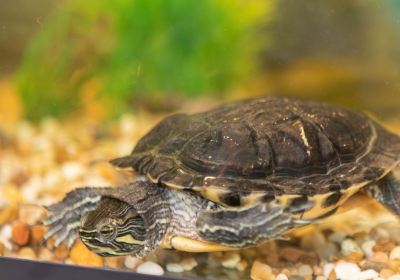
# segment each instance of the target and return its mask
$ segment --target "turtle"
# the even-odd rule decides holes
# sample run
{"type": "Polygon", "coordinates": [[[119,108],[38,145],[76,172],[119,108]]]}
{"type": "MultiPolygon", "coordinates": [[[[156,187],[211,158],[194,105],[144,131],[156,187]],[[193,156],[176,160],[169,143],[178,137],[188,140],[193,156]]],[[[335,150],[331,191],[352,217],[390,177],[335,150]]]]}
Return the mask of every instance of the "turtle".
{"type": "Polygon", "coordinates": [[[130,154],[110,161],[117,168],[131,169],[139,174],[126,185],[114,187],[81,187],[67,194],[63,200],[48,207],[46,238],[54,237],[57,245],[66,240],[70,246],[78,236],[88,248],[102,256],[131,255],[142,257],[159,247],[194,252],[205,252],[231,250],[256,246],[268,240],[285,238],[286,233],[296,228],[315,223],[335,213],[342,204],[356,193],[363,192],[374,198],[395,214],[400,214],[400,137],[386,129],[366,114],[320,102],[280,97],[263,97],[231,102],[205,112],[190,114],[179,113],[166,117],[140,139],[130,154]]]}

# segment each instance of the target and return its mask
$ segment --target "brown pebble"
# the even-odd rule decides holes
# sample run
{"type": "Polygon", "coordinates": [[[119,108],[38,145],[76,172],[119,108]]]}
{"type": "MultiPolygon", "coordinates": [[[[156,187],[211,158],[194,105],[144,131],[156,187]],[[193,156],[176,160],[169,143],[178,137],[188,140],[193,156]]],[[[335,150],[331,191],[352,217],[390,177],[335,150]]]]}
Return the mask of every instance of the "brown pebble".
{"type": "Polygon", "coordinates": [[[60,245],[54,249],[54,259],[59,261],[63,260],[68,257],[69,253],[69,251],[66,245],[67,244],[62,244],[60,245]]]}
{"type": "Polygon", "coordinates": [[[0,256],[3,256],[5,248],[5,247],[3,243],[0,243],[0,256]]]}
{"type": "Polygon", "coordinates": [[[305,252],[302,250],[292,247],[284,247],[280,252],[280,257],[285,260],[293,263],[298,262],[301,256],[305,255],[305,252]]]}
{"type": "Polygon", "coordinates": [[[333,268],[329,274],[328,279],[329,280],[336,280],[337,279],[335,270],[333,268]]]}
{"type": "Polygon", "coordinates": [[[122,268],[124,263],[125,257],[107,257],[109,258],[104,258],[104,265],[108,267],[117,269],[122,268]]]}
{"type": "Polygon", "coordinates": [[[362,253],[356,252],[351,252],[351,253],[346,256],[345,255],[345,260],[350,262],[357,263],[361,261],[362,259],[363,261],[364,255],[362,253]]]}
{"type": "Polygon", "coordinates": [[[88,249],[86,247],[79,239],[74,245],[71,250],[70,255],[70,260],[74,263],[80,265],[92,266],[96,266],[98,267],[103,266],[103,258],[98,255],[92,252],[88,249]]]}
{"type": "Polygon", "coordinates": [[[265,259],[266,263],[271,266],[276,266],[278,264],[279,260],[279,256],[276,254],[268,254],[265,259]]]}
{"type": "Polygon", "coordinates": [[[393,250],[396,246],[396,244],[389,240],[385,239],[380,239],[375,243],[377,244],[373,247],[373,251],[377,252],[378,251],[386,252],[387,253],[393,250]]]}
{"type": "Polygon", "coordinates": [[[273,280],[276,278],[275,277],[270,266],[259,261],[255,261],[252,266],[250,276],[252,280],[273,280]]]}
{"type": "Polygon", "coordinates": [[[387,254],[381,251],[376,251],[378,252],[374,252],[373,255],[369,257],[369,261],[379,263],[386,263],[388,260],[389,259],[387,254]]]}
{"type": "Polygon", "coordinates": [[[41,243],[43,240],[44,235],[46,231],[46,227],[42,225],[36,225],[38,226],[33,226],[31,229],[31,239],[32,243],[36,245],[41,243]]]}
{"type": "Polygon", "coordinates": [[[17,245],[22,246],[26,245],[29,241],[30,235],[30,229],[28,225],[24,222],[18,221],[13,225],[12,232],[12,239],[17,245]]]}
{"type": "Polygon", "coordinates": [[[36,255],[32,248],[28,247],[24,247],[20,249],[18,253],[18,257],[20,258],[33,260],[36,259],[36,255]]]}
{"type": "Polygon", "coordinates": [[[248,266],[248,262],[246,260],[242,259],[237,265],[236,268],[240,271],[244,271],[248,266]]]}

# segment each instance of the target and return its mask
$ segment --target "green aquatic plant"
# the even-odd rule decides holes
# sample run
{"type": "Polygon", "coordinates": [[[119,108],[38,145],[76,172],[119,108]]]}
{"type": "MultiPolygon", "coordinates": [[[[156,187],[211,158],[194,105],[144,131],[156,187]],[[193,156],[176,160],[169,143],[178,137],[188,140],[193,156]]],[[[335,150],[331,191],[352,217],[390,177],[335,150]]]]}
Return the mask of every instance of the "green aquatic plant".
{"type": "Polygon", "coordinates": [[[250,1],[230,0],[217,1],[211,0],[194,1],[174,0],[97,1],[93,0],[83,1],[73,0],[61,5],[45,23],[42,29],[32,40],[17,75],[17,84],[25,106],[27,118],[38,119],[47,115],[61,116],[81,109],[82,107],[101,100],[111,114],[117,114],[130,109],[134,98],[153,101],[160,97],[192,97],[204,94],[220,94],[249,77],[254,69],[256,60],[252,58],[264,43],[257,32],[267,18],[272,8],[272,1],[254,0],[250,1]]]}

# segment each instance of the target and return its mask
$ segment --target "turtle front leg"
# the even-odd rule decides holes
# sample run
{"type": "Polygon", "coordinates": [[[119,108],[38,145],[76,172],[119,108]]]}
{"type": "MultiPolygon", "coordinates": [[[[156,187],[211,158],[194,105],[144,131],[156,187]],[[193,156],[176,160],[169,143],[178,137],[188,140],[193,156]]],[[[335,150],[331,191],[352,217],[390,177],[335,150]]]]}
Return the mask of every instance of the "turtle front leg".
{"type": "Polygon", "coordinates": [[[400,215],[400,165],[395,170],[391,172],[375,184],[367,187],[366,191],[370,196],[378,201],[384,205],[388,209],[396,215],[400,215]]]}
{"type": "Polygon", "coordinates": [[[261,204],[254,207],[245,209],[224,209],[213,211],[205,211],[200,213],[196,224],[199,234],[204,240],[221,244],[227,246],[241,248],[254,246],[266,240],[280,238],[282,234],[298,225],[298,221],[294,218],[292,214],[279,205],[275,206],[270,206],[266,204],[261,204]]]}
{"type": "Polygon", "coordinates": [[[53,236],[55,237],[55,245],[57,246],[66,240],[69,247],[70,247],[78,236],[81,216],[90,211],[94,210],[97,206],[101,198],[101,193],[106,188],[93,188],[85,187],[83,188],[79,188],[72,191],[67,194],[62,201],[51,205],[47,207],[48,213],[47,217],[44,223],[48,228],[45,237],[46,240],[53,236]]]}

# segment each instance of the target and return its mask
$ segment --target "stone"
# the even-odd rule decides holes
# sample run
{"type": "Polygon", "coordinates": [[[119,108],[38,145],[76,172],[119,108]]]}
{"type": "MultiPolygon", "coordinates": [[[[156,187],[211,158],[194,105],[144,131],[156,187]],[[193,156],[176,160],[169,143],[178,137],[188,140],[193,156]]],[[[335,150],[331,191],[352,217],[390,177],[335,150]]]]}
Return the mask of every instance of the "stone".
{"type": "Polygon", "coordinates": [[[323,247],[318,250],[318,254],[321,259],[325,259],[327,260],[331,257],[336,255],[338,252],[338,247],[335,243],[329,242],[323,247]]]}
{"type": "Polygon", "coordinates": [[[180,264],[183,268],[186,271],[190,271],[198,265],[198,264],[195,258],[191,257],[188,257],[181,260],[180,264]]]}
{"type": "Polygon", "coordinates": [[[298,268],[298,275],[302,276],[304,277],[308,275],[312,275],[313,273],[313,272],[312,268],[308,265],[300,265],[298,268]]]}
{"type": "Polygon", "coordinates": [[[86,247],[79,239],[73,246],[70,252],[70,260],[74,263],[79,265],[90,266],[100,267],[103,266],[103,258],[86,248],[86,247]]]}
{"type": "Polygon", "coordinates": [[[122,268],[124,263],[125,257],[121,256],[117,257],[110,257],[104,258],[104,266],[111,268],[118,269],[122,268]]]}
{"type": "MultiPolygon", "coordinates": [[[[57,247],[54,248],[54,260],[59,261],[61,261],[67,258],[70,252],[69,251],[66,245],[67,244],[62,244],[57,247]]],[[[52,249],[51,247],[50,249],[52,249]]]]}
{"type": "Polygon", "coordinates": [[[368,258],[371,262],[382,263],[386,263],[388,260],[388,255],[385,253],[381,251],[376,251],[378,252],[374,252],[374,254],[368,258]]]}
{"type": "Polygon", "coordinates": [[[275,279],[276,280],[288,280],[289,279],[285,274],[281,273],[277,275],[275,279]]]}
{"type": "Polygon", "coordinates": [[[335,265],[334,263],[326,263],[325,265],[324,263],[323,270],[323,275],[327,278],[329,278],[330,273],[333,271],[334,271],[335,265]]]}
{"type": "Polygon", "coordinates": [[[400,280],[400,274],[396,274],[391,276],[387,279],[390,280],[400,280]]]}
{"type": "Polygon", "coordinates": [[[362,271],[357,274],[355,279],[360,280],[365,280],[374,279],[379,276],[379,273],[372,269],[367,269],[369,270],[362,271]]]}
{"type": "Polygon", "coordinates": [[[228,268],[235,268],[240,261],[241,259],[240,255],[236,252],[229,252],[225,254],[224,254],[222,258],[221,259],[221,263],[223,267],[228,268]]]}
{"type": "Polygon", "coordinates": [[[255,261],[251,269],[250,276],[252,280],[273,280],[276,278],[275,277],[270,266],[259,261],[255,261]]]}
{"type": "Polygon", "coordinates": [[[328,240],[331,242],[338,243],[336,244],[341,244],[343,240],[345,240],[347,236],[347,234],[346,232],[338,231],[337,232],[333,232],[333,233],[329,235],[328,240]]]}
{"type": "Polygon", "coordinates": [[[368,240],[364,242],[363,242],[361,246],[361,248],[364,253],[368,258],[372,256],[374,252],[373,249],[376,244],[376,241],[374,240],[368,240]]]}
{"type": "Polygon", "coordinates": [[[18,252],[17,256],[20,258],[34,260],[36,259],[36,255],[32,248],[28,247],[22,247],[18,252]]]}
{"type": "Polygon", "coordinates": [[[315,280],[326,280],[328,279],[324,276],[320,275],[316,277],[315,280]]]}
{"type": "Polygon", "coordinates": [[[38,245],[42,243],[44,239],[44,235],[46,231],[46,227],[42,225],[36,225],[38,226],[33,226],[31,229],[31,241],[34,245],[38,245]]]}
{"type": "Polygon", "coordinates": [[[243,259],[237,264],[236,269],[238,269],[240,271],[244,271],[248,266],[248,262],[245,260],[243,259]]]}
{"type": "Polygon", "coordinates": [[[363,255],[363,252],[359,246],[354,240],[350,239],[346,239],[342,241],[341,246],[341,253],[345,256],[349,255],[349,254],[354,252],[359,253],[363,255]]]}
{"type": "Polygon", "coordinates": [[[138,266],[136,272],[144,274],[158,275],[159,276],[164,274],[164,271],[162,267],[158,264],[153,262],[147,261],[138,266]]]}
{"type": "Polygon", "coordinates": [[[18,221],[19,222],[15,222],[12,228],[12,238],[13,242],[20,246],[24,246],[24,245],[28,244],[30,237],[30,229],[28,224],[24,222],[18,221]]]}
{"type": "Polygon", "coordinates": [[[385,268],[381,270],[379,274],[382,278],[386,279],[395,274],[392,270],[385,268]]]}
{"type": "Polygon", "coordinates": [[[40,248],[38,254],[38,259],[40,260],[47,261],[51,261],[53,259],[53,255],[51,251],[48,249],[44,247],[42,248],[40,248]]]}
{"type": "Polygon", "coordinates": [[[360,271],[360,269],[356,264],[348,262],[340,261],[336,264],[334,271],[335,270],[336,277],[340,279],[351,279],[351,278],[356,276],[360,271]]]}
{"type": "Polygon", "coordinates": [[[280,250],[280,257],[285,260],[290,262],[295,263],[299,261],[300,257],[307,253],[304,252],[304,251],[294,247],[285,247],[280,250]]]}
{"type": "Polygon", "coordinates": [[[178,263],[168,263],[166,266],[166,268],[169,272],[180,273],[184,271],[184,268],[178,263]]]}
{"type": "Polygon", "coordinates": [[[134,270],[143,262],[140,259],[133,256],[126,256],[124,262],[125,267],[126,267],[132,270],[134,270]]]}
{"type": "Polygon", "coordinates": [[[389,258],[392,259],[400,259],[400,246],[397,246],[391,250],[390,253],[389,258]]]}

